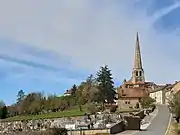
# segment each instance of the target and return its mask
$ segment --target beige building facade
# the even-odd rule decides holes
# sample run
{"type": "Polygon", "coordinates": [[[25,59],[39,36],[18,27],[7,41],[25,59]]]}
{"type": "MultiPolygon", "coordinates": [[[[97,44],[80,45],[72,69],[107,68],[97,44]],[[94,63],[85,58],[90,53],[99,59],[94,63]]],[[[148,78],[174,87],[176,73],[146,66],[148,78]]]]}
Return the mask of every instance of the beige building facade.
{"type": "Polygon", "coordinates": [[[180,90],[180,82],[178,82],[176,81],[175,83],[171,84],[167,84],[163,86],[162,84],[161,87],[158,88],[153,90],[153,91],[150,92],[149,96],[154,99],[155,99],[157,104],[164,104],[168,105],[169,101],[172,99],[173,95],[173,94],[178,93],[176,92],[180,90]]]}

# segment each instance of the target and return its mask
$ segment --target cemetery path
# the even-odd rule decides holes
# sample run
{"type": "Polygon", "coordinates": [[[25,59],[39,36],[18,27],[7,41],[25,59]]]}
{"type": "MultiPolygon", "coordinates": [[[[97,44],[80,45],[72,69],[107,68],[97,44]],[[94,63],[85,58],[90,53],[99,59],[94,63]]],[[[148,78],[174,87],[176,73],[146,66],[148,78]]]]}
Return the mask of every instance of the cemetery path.
{"type": "Polygon", "coordinates": [[[140,131],[132,135],[165,135],[166,133],[167,128],[168,128],[171,117],[171,113],[170,115],[169,110],[167,107],[168,106],[163,105],[159,105],[158,108],[158,113],[155,118],[154,118],[149,126],[146,130],[147,131],[140,131]]]}

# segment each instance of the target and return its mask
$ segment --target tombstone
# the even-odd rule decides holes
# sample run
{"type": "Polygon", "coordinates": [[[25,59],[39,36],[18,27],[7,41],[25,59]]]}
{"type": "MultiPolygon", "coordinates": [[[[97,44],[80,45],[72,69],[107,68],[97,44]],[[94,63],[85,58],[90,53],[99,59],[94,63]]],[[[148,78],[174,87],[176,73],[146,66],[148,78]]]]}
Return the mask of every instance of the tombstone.
{"type": "Polygon", "coordinates": [[[127,130],[140,130],[141,120],[142,119],[138,117],[126,116],[124,117],[125,121],[127,121],[126,131],[127,130]]]}

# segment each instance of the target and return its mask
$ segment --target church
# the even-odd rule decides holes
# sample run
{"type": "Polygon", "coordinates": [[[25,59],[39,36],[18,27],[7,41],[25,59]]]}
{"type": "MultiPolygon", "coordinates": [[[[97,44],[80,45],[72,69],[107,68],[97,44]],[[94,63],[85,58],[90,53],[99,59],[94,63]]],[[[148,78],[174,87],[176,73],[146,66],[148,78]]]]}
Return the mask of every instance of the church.
{"type": "Polygon", "coordinates": [[[123,84],[119,87],[117,91],[118,95],[118,99],[117,103],[119,107],[119,108],[134,107],[135,107],[137,103],[138,103],[141,98],[149,96],[150,92],[154,89],[158,87],[154,82],[146,82],[145,79],[145,75],[142,63],[140,47],[140,45],[138,33],[137,34],[136,38],[135,51],[134,62],[134,66],[132,69],[132,74],[131,79],[127,80],[129,81],[124,80],[123,84]]]}
{"type": "Polygon", "coordinates": [[[175,94],[180,93],[180,81],[175,81],[174,83],[170,84],[157,85],[156,83],[152,82],[147,82],[145,79],[145,75],[143,67],[142,62],[140,47],[139,37],[138,32],[136,36],[135,52],[134,61],[134,65],[132,69],[132,73],[131,77],[128,81],[124,80],[122,85],[117,89],[117,96],[118,100],[116,102],[119,108],[134,108],[140,100],[144,97],[150,96],[152,98],[156,100],[156,104],[168,104],[169,102],[175,94]]]}

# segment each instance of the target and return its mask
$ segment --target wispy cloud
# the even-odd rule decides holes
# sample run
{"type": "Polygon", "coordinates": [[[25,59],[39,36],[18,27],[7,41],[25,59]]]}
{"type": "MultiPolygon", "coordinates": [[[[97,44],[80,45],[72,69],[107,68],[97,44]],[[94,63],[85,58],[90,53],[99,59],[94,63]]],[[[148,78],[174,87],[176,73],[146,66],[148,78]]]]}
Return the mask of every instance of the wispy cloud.
{"type": "Polygon", "coordinates": [[[46,70],[55,71],[56,72],[60,70],[60,69],[50,66],[38,63],[34,63],[34,62],[21,59],[19,59],[7,56],[8,55],[1,55],[0,53],[0,59],[3,60],[10,62],[12,62],[25,65],[28,66],[35,67],[36,68],[40,68],[46,70]]]}
{"type": "MultiPolygon", "coordinates": [[[[0,44],[0,56],[1,60],[8,61],[12,63],[26,66],[37,69],[43,73],[38,75],[46,74],[56,78],[61,72],[63,77],[68,77],[65,79],[72,79],[71,84],[74,79],[71,75],[79,80],[90,73],[95,73],[101,65],[108,64],[112,69],[115,79],[120,82],[125,78],[130,78],[133,63],[135,40],[135,35],[138,30],[140,34],[140,41],[144,67],[147,80],[152,80],[158,83],[169,83],[179,79],[180,74],[179,71],[180,66],[178,58],[178,51],[180,47],[178,44],[180,40],[177,34],[179,32],[178,25],[175,30],[170,32],[165,30],[160,32],[154,25],[157,24],[161,25],[161,18],[164,17],[179,7],[179,2],[167,2],[167,4],[163,6],[156,6],[158,9],[153,8],[154,4],[156,0],[149,0],[146,4],[142,4],[143,0],[134,1],[128,0],[114,1],[102,0],[104,1],[88,0],[68,0],[50,0],[52,1],[41,0],[37,1],[33,0],[29,1],[19,0],[10,3],[6,1],[3,1],[0,6],[0,38],[16,42],[16,45],[10,43],[0,44]],[[154,10],[150,15],[147,11],[149,7],[154,10]],[[136,7],[141,6],[140,9],[136,7]]],[[[178,19],[173,21],[179,21],[178,19]]]]}
{"type": "Polygon", "coordinates": [[[176,1],[171,5],[169,6],[159,10],[157,12],[156,11],[152,17],[152,23],[151,21],[152,24],[157,21],[159,21],[157,20],[168,14],[174,10],[180,7],[180,3],[178,0],[176,3],[176,1]]]}

